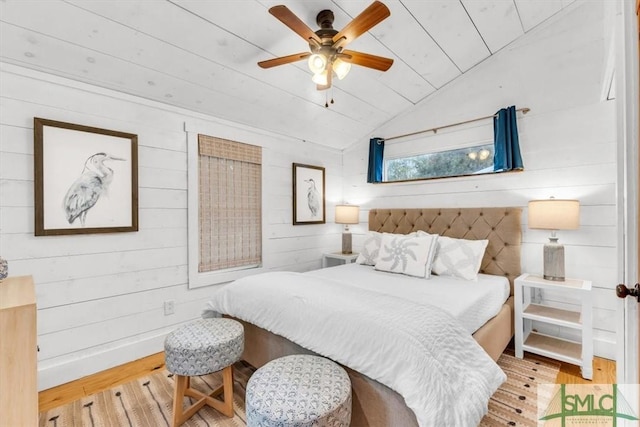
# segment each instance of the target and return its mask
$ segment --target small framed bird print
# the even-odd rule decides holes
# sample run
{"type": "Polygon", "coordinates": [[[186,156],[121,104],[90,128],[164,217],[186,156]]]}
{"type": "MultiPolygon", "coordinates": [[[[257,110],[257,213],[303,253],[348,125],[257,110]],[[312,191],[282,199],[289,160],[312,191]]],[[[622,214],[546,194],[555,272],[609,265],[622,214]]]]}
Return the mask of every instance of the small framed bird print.
{"type": "Polygon", "coordinates": [[[138,231],[138,188],[137,135],[34,117],[35,236],[121,232],[138,231]]]}
{"type": "Polygon", "coordinates": [[[324,224],[326,211],[325,206],[325,168],[323,167],[293,163],[293,225],[316,224],[324,224]]]}

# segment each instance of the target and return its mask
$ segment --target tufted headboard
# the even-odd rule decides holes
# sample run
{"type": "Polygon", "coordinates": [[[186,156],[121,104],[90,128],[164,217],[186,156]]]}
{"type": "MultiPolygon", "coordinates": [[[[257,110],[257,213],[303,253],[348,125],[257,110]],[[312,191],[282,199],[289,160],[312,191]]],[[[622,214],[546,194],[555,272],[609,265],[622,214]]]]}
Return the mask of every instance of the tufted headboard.
{"type": "Polygon", "coordinates": [[[370,209],[369,214],[369,230],[373,231],[403,234],[407,234],[414,231],[422,230],[431,234],[437,234],[455,238],[462,238],[472,240],[488,239],[489,241],[481,264],[480,273],[505,276],[510,280],[512,293],[514,279],[520,275],[521,269],[520,255],[521,243],[521,209],[512,207],[500,208],[491,208],[395,209],[370,209]]]}

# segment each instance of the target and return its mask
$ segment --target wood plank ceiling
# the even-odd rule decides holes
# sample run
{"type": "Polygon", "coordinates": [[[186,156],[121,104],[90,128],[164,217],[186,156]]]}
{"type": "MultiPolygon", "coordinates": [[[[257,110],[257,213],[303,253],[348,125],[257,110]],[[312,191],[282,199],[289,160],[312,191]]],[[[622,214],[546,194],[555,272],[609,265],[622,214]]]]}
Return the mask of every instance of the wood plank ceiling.
{"type": "Polygon", "coordinates": [[[308,50],[306,42],[267,12],[272,5],[285,4],[313,30],[318,29],[314,19],[320,10],[329,9],[335,13],[334,28],[339,30],[370,4],[371,0],[208,0],[1,0],[0,5],[0,61],[11,63],[158,101],[296,138],[340,149],[370,134],[376,128],[430,95],[568,5],[572,0],[382,0],[391,9],[391,16],[350,44],[347,48],[394,59],[394,65],[386,73],[355,66],[344,80],[335,80],[333,90],[320,92],[316,90],[305,61],[264,70],[255,65],[258,61],[308,50]],[[327,95],[336,101],[328,109],[324,106],[327,95]]]}

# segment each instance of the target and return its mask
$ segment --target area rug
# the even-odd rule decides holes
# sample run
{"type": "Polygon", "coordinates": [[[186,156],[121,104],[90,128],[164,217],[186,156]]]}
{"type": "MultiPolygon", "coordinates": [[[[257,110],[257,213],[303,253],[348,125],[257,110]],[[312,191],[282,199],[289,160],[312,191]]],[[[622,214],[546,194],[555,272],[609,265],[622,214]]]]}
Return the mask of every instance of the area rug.
{"type": "MultiPolygon", "coordinates": [[[[509,426],[521,426],[534,427],[538,425],[538,384],[554,384],[560,367],[558,362],[540,359],[533,355],[526,354],[524,359],[517,359],[508,348],[499,358],[498,364],[507,375],[507,379],[494,394],[489,401],[489,412],[481,421],[480,427],[509,426]]],[[[547,403],[551,400],[552,396],[541,393],[541,407],[545,407],[547,403]]],[[[552,391],[545,387],[545,391],[552,391]]]]}
{"type": "MultiPolygon", "coordinates": [[[[173,377],[168,371],[162,370],[130,382],[39,414],[39,427],[158,427],[171,425],[173,377]]],[[[536,426],[537,408],[537,384],[554,383],[559,369],[559,364],[548,363],[529,356],[523,360],[515,358],[512,354],[506,353],[500,357],[498,363],[507,375],[508,379],[492,397],[489,404],[489,413],[481,422],[482,427],[505,426],[536,426]]],[[[247,381],[256,369],[243,362],[234,364],[234,418],[228,418],[206,406],[184,424],[183,427],[245,427],[246,423],[244,398],[247,381]]],[[[215,389],[221,384],[221,376],[217,373],[206,376],[193,378],[191,386],[205,392],[215,389]]]]}

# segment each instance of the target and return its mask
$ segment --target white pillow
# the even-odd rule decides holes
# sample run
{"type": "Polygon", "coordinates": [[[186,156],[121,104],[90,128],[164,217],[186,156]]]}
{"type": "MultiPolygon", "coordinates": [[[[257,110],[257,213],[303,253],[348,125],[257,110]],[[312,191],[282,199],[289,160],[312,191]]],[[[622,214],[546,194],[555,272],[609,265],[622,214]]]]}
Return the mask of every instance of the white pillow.
{"type": "Polygon", "coordinates": [[[426,265],[426,269],[425,278],[428,279],[431,277],[433,261],[434,261],[437,250],[437,240],[440,236],[437,234],[432,234],[425,232],[419,229],[416,233],[418,237],[433,237],[432,246],[426,265]]]}
{"type": "Polygon", "coordinates": [[[402,235],[383,233],[378,260],[375,266],[376,270],[386,271],[420,277],[426,277],[428,269],[430,270],[430,261],[432,258],[438,236],[434,235],[419,237],[415,235],[402,235]]]}
{"type": "Polygon", "coordinates": [[[356,260],[357,264],[371,265],[375,265],[378,259],[380,246],[382,237],[382,233],[371,231],[367,233],[364,241],[363,246],[356,260]]]}
{"type": "Polygon", "coordinates": [[[437,249],[432,267],[433,274],[458,277],[468,280],[477,280],[477,276],[485,250],[488,244],[488,240],[475,240],[457,239],[444,236],[439,236],[437,243],[437,249]]]}
{"type": "MultiPolygon", "coordinates": [[[[379,256],[379,251],[381,243],[382,233],[381,232],[369,231],[366,236],[361,250],[355,262],[359,264],[375,266],[379,256]]],[[[400,236],[415,236],[417,232],[413,232],[406,235],[398,234],[400,236]]],[[[383,233],[387,235],[392,233],[383,233]]]]}

